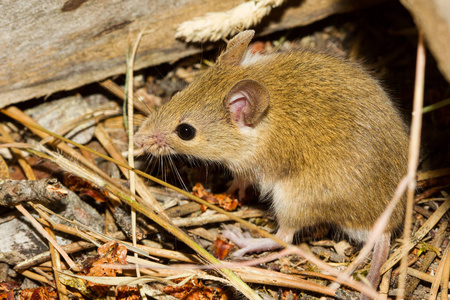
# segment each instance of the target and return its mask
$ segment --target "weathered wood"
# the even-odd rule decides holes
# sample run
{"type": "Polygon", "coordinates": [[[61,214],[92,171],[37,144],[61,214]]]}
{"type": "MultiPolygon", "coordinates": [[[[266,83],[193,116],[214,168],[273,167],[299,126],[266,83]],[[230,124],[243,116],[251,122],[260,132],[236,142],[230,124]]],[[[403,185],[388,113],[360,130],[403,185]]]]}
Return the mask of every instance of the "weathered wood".
{"type": "Polygon", "coordinates": [[[428,47],[436,59],[440,70],[449,83],[450,81],[450,1],[434,0],[401,0],[402,4],[410,11],[419,29],[423,30],[428,47]]]}
{"type": "MultiPolygon", "coordinates": [[[[239,4],[243,0],[124,0],[120,1],[106,0],[68,0],[64,2],[57,0],[39,0],[17,1],[8,0],[0,2],[1,16],[0,23],[0,107],[63,90],[68,90],[115,75],[124,73],[126,68],[126,55],[129,42],[134,40],[140,31],[147,30],[151,32],[143,37],[136,58],[135,69],[172,61],[198,52],[203,49],[202,45],[189,45],[174,39],[176,28],[183,22],[212,11],[226,11],[239,4]]],[[[308,24],[333,14],[362,8],[384,0],[307,0],[299,1],[291,0],[283,7],[275,9],[264,22],[263,33],[267,33],[308,24]]]]}

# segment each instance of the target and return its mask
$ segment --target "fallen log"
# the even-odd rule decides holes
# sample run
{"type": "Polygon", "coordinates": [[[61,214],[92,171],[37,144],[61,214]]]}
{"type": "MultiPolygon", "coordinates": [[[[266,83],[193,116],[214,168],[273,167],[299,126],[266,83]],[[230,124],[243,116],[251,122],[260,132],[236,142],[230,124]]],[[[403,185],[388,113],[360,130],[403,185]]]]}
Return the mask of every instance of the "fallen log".
{"type": "MultiPolygon", "coordinates": [[[[6,1],[0,2],[2,17],[0,21],[0,64],[0,108],[25,100],[50,94],[63,90],[68,90],[115,75],[125,73],[127,49],[141,31],[148,31],[141,41],[135,61],[135,69],[171,62],[204,50],[205,45],[187,44],[174,38],[177,27],[183,22],[213,11],[226,11],[240,4],[243,0],[190,0],[178,1],[156,0],[125,0],[121,1],[101,0],[94,1],[80,0],[68,0],[64,2],[56,0],[41,1],[37,0],[27,1],[6,1]]],[[[268,17],[264,19],[261,34],[265,34],[312,23],[330,15],[364,8],[384,0],[308,0],[298,1],[290,0],[284,6],[274,9],[268,17]]]]}

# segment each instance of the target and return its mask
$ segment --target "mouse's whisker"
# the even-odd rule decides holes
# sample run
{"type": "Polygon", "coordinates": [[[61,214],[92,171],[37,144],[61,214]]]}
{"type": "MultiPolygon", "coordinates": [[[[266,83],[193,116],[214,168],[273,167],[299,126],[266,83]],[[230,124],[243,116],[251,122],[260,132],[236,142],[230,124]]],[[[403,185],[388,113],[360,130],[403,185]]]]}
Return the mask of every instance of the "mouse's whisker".
{"type": "Polygon", "coordinates": [[[172,170],[175,174],[182,187],[185,191],[188,191],[188,189],[181,175],[172,158],[172,157],[169,156],[169,165],[172,170]]]}
{"type": "Polygon", "coordinates": [[[155,161],[155,157],[150,154],[147,157],[147,162],[145,170],[146,173],[151,174],[154,172],[156,166],[155,161]]]}

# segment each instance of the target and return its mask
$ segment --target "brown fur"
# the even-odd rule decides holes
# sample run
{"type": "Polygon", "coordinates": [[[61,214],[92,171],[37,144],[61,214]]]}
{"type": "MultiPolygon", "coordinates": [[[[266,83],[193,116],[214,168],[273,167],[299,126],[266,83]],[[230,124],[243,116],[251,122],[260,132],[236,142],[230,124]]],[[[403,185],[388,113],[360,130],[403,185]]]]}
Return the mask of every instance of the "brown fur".
{"type": "MultiPolygon", "coordinates": [[[[249,65],[242,65],[238,63],[249,40],[238,45],[239,51],[228,50],[220,57],[216,66],[212,67],[188,87],[176,95],[147,120],[137,133],[136,142],[154,155],[181,154],[225,164],[237,177],[244,178],[258,185],[264,194],[273,195],[273,207],[282,230],[296,230],[322,223],[340,227],[345,231],[367,232],[383,211],[391,198],[398,182],[406,172],[406,163],[408,136],[402,120],[386,94],[377,82],[360,66],[329,55],[307,51],[271,54],[249,65]],[[254,80],[266,88],[270,95],[269,105],[257,122],[243,129],[237,126],[224,103],[231,88],[237,83],[247,79],[254,80]],[[195,138],[188,141],[180,140],[175,131],[179,123],[189,123],[197,129],[195,138]],[[161,141],[159,149],[154,146],[155,138],[161,141]]],[[[399,205],[393,214],[387,232],[395,230],[403,220],[403,205],[399,205]]],[[[361,241],[366,239],[355,237],[361,241]]]]}

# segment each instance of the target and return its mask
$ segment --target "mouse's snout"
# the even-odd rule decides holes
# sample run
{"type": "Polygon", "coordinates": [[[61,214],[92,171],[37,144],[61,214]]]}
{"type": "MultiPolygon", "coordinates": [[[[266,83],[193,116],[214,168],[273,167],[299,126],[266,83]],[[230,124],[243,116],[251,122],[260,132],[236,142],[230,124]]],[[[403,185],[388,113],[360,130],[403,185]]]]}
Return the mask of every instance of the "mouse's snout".
{"type": "Polygon", "coordinates": [[[134,144],[138,147],[142,147],[144,146],[145,138],[145,134],[140,133],[138,132],[134,137],[134,144]]]}
{"type": "Polygon", "coordinates": [[[165,133],[157,132],[150,133],[138,132],[135,136],[134,140],[136,145],[143,148],[145,152],[158,156],[173,154],[172,148],[167,140],[165,133]]]}

